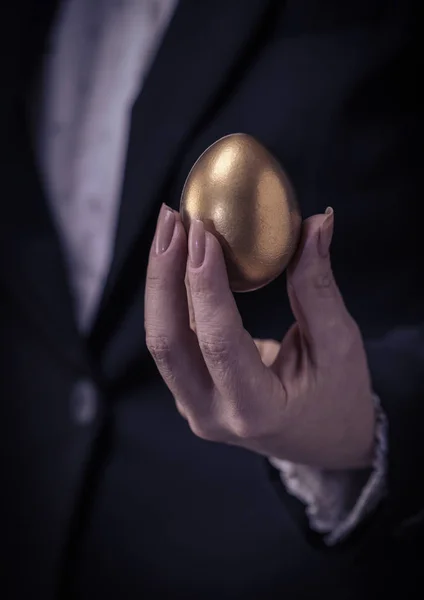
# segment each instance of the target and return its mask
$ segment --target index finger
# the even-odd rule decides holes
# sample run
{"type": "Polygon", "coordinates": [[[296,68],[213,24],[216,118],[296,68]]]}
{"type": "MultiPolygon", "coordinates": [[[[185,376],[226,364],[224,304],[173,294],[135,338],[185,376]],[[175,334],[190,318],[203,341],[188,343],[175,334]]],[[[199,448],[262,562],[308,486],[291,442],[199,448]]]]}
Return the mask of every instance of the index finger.
{"type": "Polygon", "coordinates": [[[184,281],[187,256],[187,244],[185,232],[179,216],[165,205],[161,210],[154,242],[150,254],[147,274],[145,298],[145,317],[146,343],[164,380],[177,400],[186,406],[192,404],[194,399],[207,410],[209,406],[209,393],[212,383],[198,346],[195,334],[190,328],[186,289],[184,281]]]}

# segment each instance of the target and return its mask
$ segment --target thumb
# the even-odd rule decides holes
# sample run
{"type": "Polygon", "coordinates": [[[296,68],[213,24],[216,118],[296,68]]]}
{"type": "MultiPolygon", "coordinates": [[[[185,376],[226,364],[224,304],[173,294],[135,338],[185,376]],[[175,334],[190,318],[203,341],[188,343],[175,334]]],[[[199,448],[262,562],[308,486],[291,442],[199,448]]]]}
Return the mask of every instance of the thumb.
{"type": "Polygon", "coordinates": [[[288,270],[287,276],[288,292],[292,310],[302,332],[314,353],[331,352],[337,344],[337,339],[350,319],[332,272],[330,260],[330,248],[334,226],[334,211],[328,207],[324,215],[314,215],[303,222],[302,237],[298,251],[288,270]]]}

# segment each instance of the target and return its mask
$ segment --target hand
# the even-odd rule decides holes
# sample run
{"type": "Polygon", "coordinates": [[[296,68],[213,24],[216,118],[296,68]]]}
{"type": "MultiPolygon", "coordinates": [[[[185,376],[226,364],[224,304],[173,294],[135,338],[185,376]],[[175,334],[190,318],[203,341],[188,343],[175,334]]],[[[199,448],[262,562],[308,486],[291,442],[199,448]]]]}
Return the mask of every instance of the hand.
{"type": "Polygon", "coordinates": [[[219,242],[198,220],[191,225],[188,242],[179,214],[163,205],[150,255],[146,288],[145,319],[147,345],[165,382],[172,393],[178,408],[196,435],[207,440],[237,445],[264,455],[328,469],[363,468],[372,462],[375,419],[371,385],[363,343],[359,328],[347,310],[332,274],[329,253],[334,221],[333,211],[329,208],[324,215],[315,215],[304,222],[301,245],[287,275],[287,289],[295,321],[280,344],[273,341],[254,341],[244,327],[229,285],[222,251],[219,242]],[[185,281],[186,275],[190,297],[189,303],[185,281]],[[190,306],[195,327],[191,326],[190,306]]]}

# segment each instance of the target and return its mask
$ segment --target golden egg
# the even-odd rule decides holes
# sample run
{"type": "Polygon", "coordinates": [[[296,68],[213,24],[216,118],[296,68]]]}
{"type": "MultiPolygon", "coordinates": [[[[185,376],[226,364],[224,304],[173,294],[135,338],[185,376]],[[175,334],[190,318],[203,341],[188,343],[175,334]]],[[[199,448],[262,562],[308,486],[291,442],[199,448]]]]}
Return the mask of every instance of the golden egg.
{"type": "Polygon", "coordinates": [[[213,233],[220,241],[225,257],[231,289],[237,292],[251,291],[264,286],[281,274],[292,258],[299,240],[302,219],[292,186],[280,165],[264,146],[251,136],[239,133],[223,137],[206,149],[193,166],[183,188],[180,209],[182,220],[188,232],[192,219],[201,220],[207,230],[213,233]]]}

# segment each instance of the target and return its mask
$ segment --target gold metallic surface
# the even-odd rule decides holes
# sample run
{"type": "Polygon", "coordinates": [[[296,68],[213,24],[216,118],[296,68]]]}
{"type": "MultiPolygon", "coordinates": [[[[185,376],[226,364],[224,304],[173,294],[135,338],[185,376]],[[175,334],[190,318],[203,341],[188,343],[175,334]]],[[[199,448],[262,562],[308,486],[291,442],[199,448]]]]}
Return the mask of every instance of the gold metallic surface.
{"type": "Polygon", "coordinates": [[[232,291],[241,292],[251,291],[262,287],[277,277],[288,265],[297,247],[301,228],[301,215],[291,185],[281,167],[272,155],[254,138],[245,134],[231,134],[215,142],[200,156],[189,173],[182,193],[180,209],[183,222],[188,231],[192,219],[202,220],[206,229],[215,234],[223,249],[232,291]]]}

